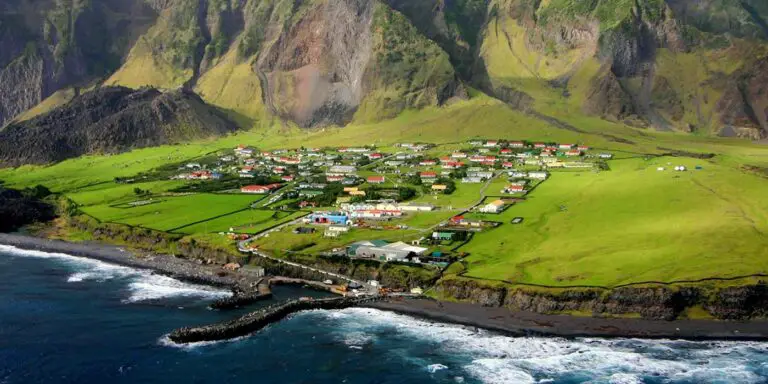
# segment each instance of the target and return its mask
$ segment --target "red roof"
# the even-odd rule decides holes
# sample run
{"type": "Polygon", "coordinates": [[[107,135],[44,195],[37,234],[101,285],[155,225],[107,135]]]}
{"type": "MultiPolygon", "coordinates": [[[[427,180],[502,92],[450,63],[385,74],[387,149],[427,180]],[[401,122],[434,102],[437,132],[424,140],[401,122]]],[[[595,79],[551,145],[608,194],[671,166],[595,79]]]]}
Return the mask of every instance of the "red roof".
{"type": "Polygon", "coordinates": [[[250,186],[245,186],[241,188],[241,192],[257,192],[264,193],[269,191],[271,189],[266,186],[256,185],[248,185],[250,186]]]}
{"type": "Polygon", "coordinates": [[[367,178],[368,183],[369,182],[384,182],[385,180],[385,176],[371,176],[367,178]]]}
{"type": "Polygon", "coordinates": [[[459,222],[464,220],[465,219],[464,216],[456,216],[451,218],[451,221],[455,222],[459,222]]]}
{"type": "Polygon", "coordinates": [[[436,177],[437,175],[437,173],[435,172],[423,172],[419,175],[422,177],[436,177]]]}

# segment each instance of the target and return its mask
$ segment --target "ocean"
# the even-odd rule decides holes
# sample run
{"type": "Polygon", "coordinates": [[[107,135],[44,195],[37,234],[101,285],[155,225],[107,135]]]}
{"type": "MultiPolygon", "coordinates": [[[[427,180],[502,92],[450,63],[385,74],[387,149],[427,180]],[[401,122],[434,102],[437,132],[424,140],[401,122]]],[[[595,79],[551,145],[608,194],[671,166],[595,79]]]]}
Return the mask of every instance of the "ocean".
{"type": "MultiPolygon", "coordinates": [[[[311,311],[299,313],[252,336],[232,341],[179,346],[168,342],[164,336],[177,327],[210,323],[234,317],[239,312],[218,312],[206,308],[212,300],[229,295],[228,291],[186,283],[144,271],[71,256],[22,250],[0,245],[0,384],[25,383],[368,383],[768,383],[768,343],[748,342],[698,342],[654,340],[582,338],[578,339],[510,337],[472,328],[436,323],[373,309],[354,308],[338,311],[311,311]]],[[[276,287],[275,300],[321,294],[294,287],[276,287]]]]}

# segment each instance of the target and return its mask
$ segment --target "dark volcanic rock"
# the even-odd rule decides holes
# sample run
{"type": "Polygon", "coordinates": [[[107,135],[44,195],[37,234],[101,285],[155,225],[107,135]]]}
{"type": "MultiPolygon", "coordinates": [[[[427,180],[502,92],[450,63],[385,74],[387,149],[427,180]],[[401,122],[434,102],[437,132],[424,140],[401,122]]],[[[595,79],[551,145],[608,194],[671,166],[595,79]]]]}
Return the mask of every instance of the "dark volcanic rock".
{"type": "Polygon", "coordinates": [[[54,210],[52,206],[27,193],[23,193],[12,189],[6,189],[0,186],[0,232],[6,232],[15,230],[24,225],[44,221],[52,220],[55,216],[54,210]]]}
{"type": "Polygon", "coordinates": [[[0,132],[0,166],[16,166],[24,164],[44,164],[93,153],[114,153],[130,149],[174,143],[228,133],[235,130],[235,126],[217,110],[207,105],[195,94],[187,91],[176,91],[164,93],[154,89],[134,90],[122,87],[106,87],[77,97],[69,103],[46,114],[31,120],[10,125],[0,132]]]}

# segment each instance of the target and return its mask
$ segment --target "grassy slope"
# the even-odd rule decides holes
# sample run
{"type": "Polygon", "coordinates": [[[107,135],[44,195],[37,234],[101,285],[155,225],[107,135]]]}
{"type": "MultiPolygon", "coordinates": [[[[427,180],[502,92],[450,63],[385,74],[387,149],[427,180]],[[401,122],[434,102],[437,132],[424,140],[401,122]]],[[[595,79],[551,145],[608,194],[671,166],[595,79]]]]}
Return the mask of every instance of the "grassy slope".
{"type": "MultiPolygon", "coordinates": [[[[531,194],[531,200],[513,207],[501,216],[505,221],[515,216],[526,216],[526,223],[520,226],[507,225],[479,237],[464,249],[472,254],[469,275],[551,284],[616,284],[629,281],[662,280],[740,274],[766,270],[766,240],[754,230],[765,231],[768,208],[759,192],[765,189],[766,180],[740,170],[741,164],[768,166],[768,148],[742,140],[710,138],[676,133],[662,133],[632,129],[578,114],[578,108],[568,102],[542,103],[542,107],[575,125],[582,133],[556,128],[524,115],[482,95],[447,107],[405,112],[394,119],[375,124],[359,124],[340,129],[304,130],[280,126],[254,130],[212,141],[139,150],[110,157],[91,156],[50,166],[0,170],[0,178],[13,186],[47,185],[88,206],[84,210],[103,219],[166,230],[244,208],[256,197],[202,195],[168,198],[169,202],[124,210],[104,206],[107,202],[131,199],[132,187],[114,184],[113,177],[133,175],[172,161],[178,161],[242,143],[268,148],[335,145],[359,143],[385,145],[400,141],[456,142],[478,137],[579,142],[613,151],[625,159],[612,162],[613,171],[600,173],[559,173],[531,194]],[[659,147],[720,154],[712,161],[686,159],[664,160],[690,165],[703,164],[705,170],[681,174],[676,178],[669,172],[655,172],[656,164],[635,158],[638,154],[664,152],[659,147]],[[605,137],[604,133],[633,140],[633,144],[619,143],[605,137]],[[560,204],[569,207],[566,213],[558,212],[560,204]]],[[[407,239],[422,236],[418,230],[399,232],[364,230],[338,240],[322,239],[320,234],[299,237],[280,234],[260,241],[265,248],[284,249],[315,242],[306,252],[338,246],[363,238],[407,239]]],[[[455,196],[447,197],[462,206],[478,197],[479,186],[461,186],[455,196]]],[[[157,194],[173,185],[172,181],[136,185],[157,194]]],[[[412,226],[430,225],[441,218],[436,216],[407,222],[412,226]]],[[[222,229],[188,227],[184,233],[224,230],[231,224],[222,223],[222,229]]],[[[495,194],[496,183],[487,193],[495,194]]]]}
{"type": "Polygon", "coordinates": [[[765,233],[768,228],[768,204],[760,192],[766,182],[764,178],[739,172],[718,163],[692,159],[663,157],[650,160],[630,158],[611,162],[613,171],[599,173],[585,172],[559,172],[536,190],[528,200],[509,209],[502,215],[490,217],[508,222],[514,216],[526,217],[525,223],[483,233],[462,249],[471,253],[469,276],[551,285],[613,285],[638,281],[696,279],[717,276],[734,276],[768,272],[768,253],[765,233]],[[691,169],[700,163],[704,170],[681,173],[671,172],[668,163],[686,165],[691,169]],[[658,172],[656,166],[664,166],[668,171],[658,172]]]}
{"type": "Polygon", "coordinates": [[[55,92],[39,104],[16,117],[15,121],[23,121],[31,119],[37,116],[42,115],[52,110],[69,102],[75,95],[75,91],[71,88],[67,88],[55,92]]]}
{"type": "Polygon", "coordinates": [[[206,72],[198,82],[196,90],[208,103],[234,113],[236,121],[242,123],[250,119],[259,119],[265,117],[266,109],[262,101],[261,89],[259,80],[253,69],[251,61],[238,61],[237,56],[237,51],[233,49],[213,68],[206,72]]]}
{"type": "Polygon", "coordinates": [[[244,195],[230,195],[199,194],[190,196],[174,197],[154,197],[161,202],[143,206],[128,208],[116,208],[106,204],[84,207],[82,211],[103,221],[126,224],[164,231],[168,231],[200,221],[237,211],[247,207],[259,197],[244,195]]]}

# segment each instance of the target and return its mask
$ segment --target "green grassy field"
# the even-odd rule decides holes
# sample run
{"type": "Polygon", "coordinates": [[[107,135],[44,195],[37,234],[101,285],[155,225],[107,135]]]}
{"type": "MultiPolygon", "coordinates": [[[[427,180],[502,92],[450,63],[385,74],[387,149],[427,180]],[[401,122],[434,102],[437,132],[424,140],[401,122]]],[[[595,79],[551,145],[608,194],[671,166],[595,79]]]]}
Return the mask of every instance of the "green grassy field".
{"type": "Polygon", "coordinates": [[[189,234],[219,232],[226,232],[231,228],[238,233],[255,234],[274,226],[293,220],[306,214],[306,212],[288,212],[264,210],[255,210],[251,209],[214,219],[177,230],[179,232],[189,234]]]}
{"type": "Polygon", "coordinates": [[[738,171],[715,162],[685,158],[662,157],[650,160],[630,159],[613,161],[609,172],[557,173],[525,201],[498,215],[476,215],[507,222],[516,216],[525,217],[525,223],[518,225],[506,224],[500,228],[479,235],[461,250],[470,252],[468,276],[557,286],[576,285],[599,285],[608,286],[645,281],[668,281],[745,275],[768,272],[768,239],[765,234],[768,229],[768,203],[761,196],[766,183],[765,179],[738,171]],[[675,172],[670,169],[675,165],[686,165],[689,172],[675,172]],[[694,170],[695,165],[701,165],[703,170],[694,170]],[[659,166],[666,167],[665,171],[656,171],[659,166]]]}
{"type": "Polygon", "coordinates": [[[143,227],[163,231],[173,231],[174,229],[244,209],[248,208],[249,204],[259,199],[258,197],[243,195],[198,194],[178,197],[154,197],[162,201],[158,203],[130,208],[116,208],[106,204],[83,207],[84,212],[104,222],[111,222],[143,227]]]}

